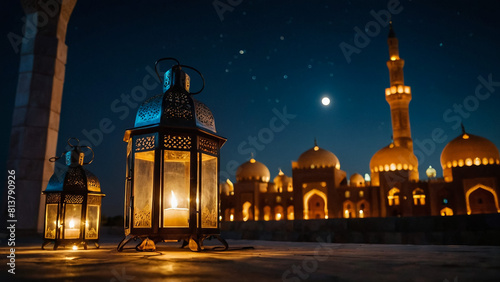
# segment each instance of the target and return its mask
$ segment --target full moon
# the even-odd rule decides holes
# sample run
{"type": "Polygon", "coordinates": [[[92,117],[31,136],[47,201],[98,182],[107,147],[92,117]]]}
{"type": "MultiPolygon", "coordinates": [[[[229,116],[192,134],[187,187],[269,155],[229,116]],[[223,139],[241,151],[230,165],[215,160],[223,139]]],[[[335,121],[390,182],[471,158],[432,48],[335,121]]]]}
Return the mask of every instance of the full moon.
{"type": "Polygon", "coordinates": [[[321,102],[324,106],[328,106],[330,103],[331,102],[329,98],[327,97],[323,97],[321,101],[321,102]]]}

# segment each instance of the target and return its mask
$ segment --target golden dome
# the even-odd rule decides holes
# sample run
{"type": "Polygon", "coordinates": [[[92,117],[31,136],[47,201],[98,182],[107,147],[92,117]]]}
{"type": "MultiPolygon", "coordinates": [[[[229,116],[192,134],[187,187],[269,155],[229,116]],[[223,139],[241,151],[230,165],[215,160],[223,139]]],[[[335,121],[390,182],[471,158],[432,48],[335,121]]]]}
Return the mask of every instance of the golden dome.
{"type": "Polygon", "coordinates": [[[365,181],[364,177],[360,174],[358,173],[354,173],[350,178],[350,186],[359,187],[363,186],[365,185],[365,181]]]}
{"type": "Polygon", "coordinates": [[[300,155],[297,162],[298,168],[309,168],[313,169],[316,168],[335,167],[336,169],[340,169],[340,163],[337,157],[331,152],[326,150],[319,147],[315,144],[315,146],[300,155]]]}
{"type": "Polygon", "coordinates": [[[467,133],[463,130],[462,134],[451,141],[446,145],[441,154],[441,165],[443,169],[443,176],[445,177],[445,181],[452,181],[451,170],[452,167],[476,166],[485,165],[500,164],[500,155],[498,149],[492,142],[485,138],[467,133]]]}
{"type": "Polygon", "coordinates": [[[370,162],[370,168],[372,172],[389,171],[404,170],[408,170],[412,171],[417,169],[418,165],[418,161],[415,155],[409,150],[403,147],[399,147],[394,145],[392,142],[391,144],[383,148],[374,154],[370,162]]]}
{"type": "Polygon", "coordinates": [[[292,182],[292,178],[287,176],[283,173],[281,169],[280,168],[279,174],[275,177],[273,182],[274,182],[276,186],[285,186],[285,188],[288,184],[288,183],[292,182]]]}
{"type": "Polygon", "coordinates": [[[264,182],[269,182],[270,178],[270,171],[263,163],[259,162],[252,158],[248,161],[239,166],[236,172],[236,181],[254,180],[264,182]]]}

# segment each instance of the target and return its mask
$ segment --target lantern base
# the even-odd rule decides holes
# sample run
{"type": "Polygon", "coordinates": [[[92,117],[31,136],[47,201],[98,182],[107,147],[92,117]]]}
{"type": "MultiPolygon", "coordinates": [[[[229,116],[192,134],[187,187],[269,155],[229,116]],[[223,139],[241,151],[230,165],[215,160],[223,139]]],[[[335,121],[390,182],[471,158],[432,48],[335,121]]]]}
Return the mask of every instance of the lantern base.
{"type": "MultiPolygon", "coordinates": [[[[156,244],[160,242],[167,241],[159,237],[153,238],[127,235],[118,245],[117,248],[117,252],[121,252],[127,243],[128,244],[131,240],[137,241],[135,240],[139,239],[143,240],[134,248],[138,251],[156,251],[156,244]]],[[[210,235],[200,236],[192,235],[188,237],[190,238],[182,239],[182,244],[181,248],[188,246],[190,250],[194,252],[198,252],[204,250],[208,250],[202,245],[205,239],[213,237],[223,244],[221,251],[224,251],[228,249],[228,243],[219,235],[210,235]]],[[[209,250],[217,250],[221,247],[215,247],[209,250]]]]}
{"type": "Polygon", "coordinates": [[[86,241],[72,240],[44,240],[42,247],[41,247],[44,251],[46,246],[52,243],[54,243],[53,250],[57,250],[60,245],[67,247],[65,246],[73,245],[74,247],[73,248],[75,249],[75,245],[77,250],[79,245],[80,245],[85,249],[83,250],[87,250],[88,244],[89,243],[94,243],[95,246],[98,250],[100,247],[98,241],[90,241],[84,240],[86,241]]]}

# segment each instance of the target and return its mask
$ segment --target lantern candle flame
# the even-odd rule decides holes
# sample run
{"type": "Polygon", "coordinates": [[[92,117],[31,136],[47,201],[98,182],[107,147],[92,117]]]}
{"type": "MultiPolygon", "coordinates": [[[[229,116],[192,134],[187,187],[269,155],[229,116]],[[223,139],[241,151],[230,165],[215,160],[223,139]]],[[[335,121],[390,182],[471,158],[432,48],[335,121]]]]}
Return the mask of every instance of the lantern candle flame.
{"type": "Polygon", "coordinates": [[[171,201],[171,207],[175,209],[176,207],[177,209],[178,203],[178,202],[173,191],[171,191],[171,196],[172,194],[171,201]]]}
{"type": "Polygon", "coordinates": [[[171,195],[170,202],[171,208],[164,209],[163,214],[163,227],[189,227],[189,209],[185,208],[178,208],[178,201],[173,191],[171,191],[171,195]]]}

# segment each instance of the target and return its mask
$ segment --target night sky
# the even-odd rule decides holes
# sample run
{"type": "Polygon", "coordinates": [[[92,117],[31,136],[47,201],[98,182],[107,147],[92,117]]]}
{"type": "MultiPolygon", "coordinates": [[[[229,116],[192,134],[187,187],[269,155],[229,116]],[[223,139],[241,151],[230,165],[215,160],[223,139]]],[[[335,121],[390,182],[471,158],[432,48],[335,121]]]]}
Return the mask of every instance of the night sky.
{"type": "MultiPolygon", "coordinates": [[[[161,92],[160,86],[151,79],[147,95],[136,95],[127,106],[121,99],[143,86],[143,79],[150,74],[154,61],[162,57],[174,57],[202,72],[206,80],[205,90],[195,97],[210,107],[214,114],[218,134],[229,139],[222,149],[221,173],[234,181],[235,167],[250,159],[253,150],[256,159],[267,165],[273,180],[280,168],[291,177],[291,162],[313,146],[315,137],[319,146],[334,153],[349,176],[354,173],[369,173],[369,160],[375,152],[390,143],[392,133],[389,106],[384,98],[385,88],[389,86],[387,37],[388,27],[384,19],[380,25],[369,11],[388,10],[388,1],[228,1],[237,4],[218,14],[212,1],[78,1],[69,22],[66,40],[68,55],[57,154],[64,152],[67,138],[74,137],[91,142],[96,154],[94,162],[86,167],[100,178],[103,192],[107,194],[103,202],[103,214],[110,216],[122,214],[126,145],[122,140],[125,129],[133,127],[138,103],[161,92]],[[357,47],[354,41],[356,27],[371,34],[368,41],[357,47]],[[102,134],[102,139],[96,133],[103,118],[112,122],[112,132],[102,134]],[[358,50],[346,58],[339,45],[343,42],[358,50]],[[320,102],[323,95],[331,98],[332,104],[325,108],[320,102]],[[286,125],[276,114],[283,115],[286,108],[286,125]],[[84,132],[94,133],[90,139],[84,132]],[[252,138],[257,144],[251,145],[252,138]]],[[[405,60],[405,84],[411,86],[413,98],[410,104],[410,119],[415,151],[419,159],[420,178],[425,179],[425,170],[430,164],[442,175],[439,158],[445,144],[460,134],[460,121],[469,133],[485,137],[500,147],[500,51],[499,1],[454,1],[400,1],[392,16],[400,48],[400,57],[405,60]],[[494,82],[481,90],[480,99],[474,94],[481,77],[494,82]],[[435,130],[444,132],[445,140],[430,141],[435,130]]],[[[19,57],[6,35],[12,33],[21,34],[23,12],[19,1],[8,1],[3,4],[1,15],[1,80],[2,90],[1,127],[4,133],[0,146],[1,159],[7,159],[12,112],[17,84],[19,57]]],[[[192,91],[199,89],[200,79],[191,71],[192,91]]],[[[222,10],[227,0],[214,1],[222,10]]],[[[6,169],[3,161],[0,168],[6,169]]]]}

